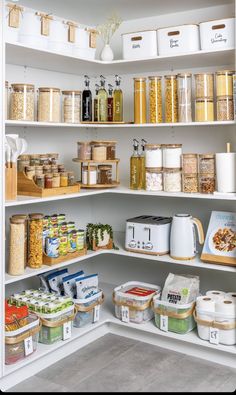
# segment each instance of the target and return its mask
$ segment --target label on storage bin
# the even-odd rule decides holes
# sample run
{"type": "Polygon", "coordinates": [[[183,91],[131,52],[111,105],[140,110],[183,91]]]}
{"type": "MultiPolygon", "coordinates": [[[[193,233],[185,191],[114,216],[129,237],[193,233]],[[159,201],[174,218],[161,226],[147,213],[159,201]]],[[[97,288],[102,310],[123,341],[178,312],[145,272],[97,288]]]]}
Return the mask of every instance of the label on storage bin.
{"type": "Polygon", "coordinates": [[[129,307],[127,306],[121,306],[121,318],[123,322],[129,323],[129,307]]]}
{"type": "Polygon", "coordinates": [[[25,339],[24,340],[24,344],[25,356],[27,356],[33,353],[33,340],[31,335],[30,337],[29,337],[25,339]]]}
{"type": "Polygon", "coordinates": [[[99,321],[100,311],[100,305],[98,305],[94,307],[93,312],[93,321],[94,323],[99,321]]]}
{"type": "Polygon", "coordinates": [[[218,328],[214,328],[210,327],[210,340],[209,338],[210,343],[218,345],[219,343],[219,330],[218,328]]]}
{"type": "Polygon", "coordinates": [[[168,316],[160,315],[160,329],[163,331],[168,332],[168,316]]]}
{"type": "Polygon", "coordinates": [[[63,324],[63,340],[67,340],[67,339],[71,338],[72,332],[72,322],[70,321],[68,322],[63,324]]]}

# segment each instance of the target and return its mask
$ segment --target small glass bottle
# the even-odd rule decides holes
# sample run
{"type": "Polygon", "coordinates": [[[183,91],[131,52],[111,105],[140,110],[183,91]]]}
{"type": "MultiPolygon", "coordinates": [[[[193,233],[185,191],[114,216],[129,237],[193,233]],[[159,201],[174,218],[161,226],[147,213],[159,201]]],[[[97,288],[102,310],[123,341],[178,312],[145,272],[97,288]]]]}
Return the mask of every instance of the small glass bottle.
{"type": "Polygon", "coordinates": [[[68,173],[66,172],[62,172],[60,175],[60,186],[63,187],[67,187],[68,185],[68,173]]]}
{"type": "Polygon", "coordinates": [[[35,175],[35,166],[27,166],[26,165],[25,170],[26,177],[30,179],[31,180],[33,180],[35,175]]]}
{"type": "Polygon", "coordinates": [[[162,77],[160,76],[150,76],[149,79],[149,119],[150,123],[161,123],[162,121],[162,77]]]}
{"type": "Polygon", "coordinates": [[[57,188],[60,187],[60,173],[55,172],[54,174],[53,172],[52,186],[53,188],[57,188]]]}
{"type": "Polygon", "coordinates": [[[108,93],[107,106],[108,110],[107,108],[108,116],[107,114],[108,119],[107,117],[108,122],[113,122],[113,86],[110,84],[108,84],[108,93]]]}
{"type": "Polygon", "coordinates": [[[165,122],[168,123],[173,123],[178,122],[178,103],[177,82],[177,76],[175,75],[166,75],[165,78],[165,122]]]}
{"type": "Polygon", "coordinates": [[[98,120],[98,97],[99,85],[97,84],[95,84],[95,91],[94,106],[94,122],[97,122],[98,120]]]}
{"type": "Polygon", "coordinates": [[[134,123],[138,124],[142,124],[147,122],[146,115],[147,117],[146,111],[147,113],[146,106],[146,78],[134,78],[134,123]]]}
{"type": "Polygon", "coordinates": [[[48,188],[52,188],[53,181],[53,177],[52,173],[48,173],[50,174],[46,174],[45,177],[45,188],[50,189],[48,188]]]}
{"type": "Polygon", "coordinates": [[[123,92],[121,88],[120,89],[121,77],[117,75],[115,77],[115,82],[116,86],[113,92],[113,122],[123,122],[123,92]]]}
{"type": "Polygon", "coordinates": [[[105,76],[104,78],[101,74],[100,79],[101,77],[101,86],[98,93],[98,122],[107,122],[108,118],[108,97],[107,92],[105,88],[105,76]]]}
{"type": "Polygon", "coordinates": [[[83,90],[82,97],[82,121],[87,122],[91,122],[92,120],[92,94],[90,89],[89,88],[90,80],[88,76],[86,74],[85,77],[85,89],[83,90]]]}
{"type": "Polygon", "coordinates": [[[28,255],[28,263],[29,267],[37,269],[42,267],[43,261],[43,237],[42,239],[43,233],[43,214],[30,214],[29,217],[29,234],[28,255]]]}
{"type": "Polygon", "coordinates": [[[139,141],[135,139],[133,139],[133,153],[131,157],[130,158],[130,189],[137,190],[142,189],[142,184],[140,174],[140,164],[139,145],[139,141]]]}

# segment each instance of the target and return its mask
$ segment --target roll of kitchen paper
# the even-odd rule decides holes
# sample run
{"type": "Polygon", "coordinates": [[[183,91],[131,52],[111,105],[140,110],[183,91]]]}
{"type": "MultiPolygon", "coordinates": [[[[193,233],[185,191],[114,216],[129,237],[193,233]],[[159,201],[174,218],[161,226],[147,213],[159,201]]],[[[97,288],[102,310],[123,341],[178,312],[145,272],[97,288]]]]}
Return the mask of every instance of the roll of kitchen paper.
{"type": "Polygon", "coordinates": [[[213,299],[215,301],[223,300],[225,297],[225,292],[217,290],[211,290],[206,292],[206,295],[213,299]]]}
{"type": "Polygon", "coordinates": [[[228,292],[230,293],[226,293],[225,297],[228,299],[229,299],[235,302],[236,304],[236,292],[228,292]]]}
{"type": "MultiPolygon", "coordinates": [[[[224,301],[219,301],[215,303],[216,316],[215,321],[217,322],[230,323],[234,323],[236,319],[236,305],[233,300],[227,299],[222,300],[224,301]]],[[[228,345],[232,345],[236,344],[236,329],[219,329],[219,342],[222,344],[228,345]]]]}
{"type": "Polygon", "coordinates": [[[216,153],[216,169],[217,187],[217,191],[223,193],[231,193],[236,192],[236,153],[216,153]]]}
{"type": "Polygon", "coordinates": [[[218,313],[222,314],[222,319],[217,317],[217,313],[216,315],[217,319],[216,320],[220,322],[224,321],[225,318],[227,318],[227,316],[231,318],[235,318],[236,320],[236,305],[232,300],[228,299],[223,299],[223,300],[215,302],[215,312],[218,313]]]}

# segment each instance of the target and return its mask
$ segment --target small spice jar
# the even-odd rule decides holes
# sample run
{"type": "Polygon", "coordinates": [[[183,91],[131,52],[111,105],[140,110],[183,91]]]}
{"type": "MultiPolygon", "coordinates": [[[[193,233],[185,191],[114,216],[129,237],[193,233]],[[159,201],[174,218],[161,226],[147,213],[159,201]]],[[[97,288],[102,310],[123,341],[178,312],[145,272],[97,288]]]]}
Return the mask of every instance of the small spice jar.
{"type": "Polygon", "coordinates": [[[56,173],[58,172],[54,173],[53,172],[52,186],[53,188],[57,188],[60,187],[60,173],[56,173]]]}
{"type": "Polygon", "coordinates": [[[63,187],[67,187],[68,185],[68,173],[66,172],[61,172],[60,175],[60,186],[63,187]]]}
{"type": "Polygon", "coordinates": [[[162,166],[162,146],[159,144],[145,144],[145,166],[148,168],[161,168],[162,166]]]}
{"type": "Polygon", "coordinates": [[[56,88],[45,87],[41,87],[40,89],[39,87],[38,109],[38,121],[41,122],[60,122],[61,118],[60,93],[60,89],[56,88]]]}
{"type": "Polygon", "coordinates": [[[64,164],[58,164],[58,172],[60,173],[65,172],[65,168],[64,164]]]}
{"type": "Polygon", "coordinates": [[[54,173],[58,173],[58,165],[51,165],[51,172],[54,173]]]}
{"type": "Polygon", "coordinates": [[[196,154],[182,154],[182,170],[184,174],[197,174],[198,172],[198,155],[196,154]]]}
{"type": "Polygon", "coordinates": [[[42,240],[43,232],[43,214],[30,214],[29,217],[29,231],[28,258],[28,263],[29,267],[37,269],[37,268],[41,268],[43,263],[43,238],[42,240]]]}
{"type": "Polygon", "coordinates": [[[178,102],[177,81],[177,76],[175,75],[166,75],[165,78],[165,122],[167,123],[171,123],[178,122],[178,102]]]}
{"type": "Polygon", "coordinates": [[[166,168],[181,168],[181,162],[182,148],[182,144],[164,144],[162,145],[163,155],[163,167],[166,168]]]}
{"type": "Polygon", "coordinates": [[[234,105],[233,96],[220,96],[218,97],[217,98],[217,121],[229,121],[234,120],[234,105]]]}
{"type": "Polygon", "coordinates": [[[215,178],[214,174],[205,174],[199,176],[199,189],[200,193],[214,193],[215,189],[215,178]]]}
{"type": "Polygon", "coordinates": [[[103,161],[107,159],[107,146],[105,142],[101,141],[93,141],[91,142],[92,148],[92,159],[96,161],[103,161]]]}
{"type": "Polygon", "coordinates": [[[39,175],[35,176],[35,181],[38,187],[44,189],[45,187],[45,175],[43,174],[41,175],[39,175]]]}
{"type": "Polygon", "coordinates": [[[134,78],[134,123],[141,124],[142,124],[147,122],[146,117],[146,89],[146,78],[134,78]]]}
{"type": "Polygon", "coordinates": [[[38,176],[43,175],[43,166],[35,166],[35,176],[38,176]]]}
{"type": "Polygon", "coordinates": [[[233,76],[235,72],[231,70],[222,70],[217,72],[216,73],[216,96],[233,96],[233,76]]]}
{"type": "Polygon", "coordinates": [[[198,98],[213,98],[214,96],[214,74],[210,73],[198,73],[200,74],[195,74],[195,97],[198,98]]]}
{"type": "Polygon", "coordinates": [[[18,172],[24,172],[26,166],[30,166],[30,156],[28,155],[21,155],[18,157],[17,164],[17,168],[18,172]]]}
{"type": "Polygon", "coordinates": [[[91,143],[87,141],[80,141],[78,142],[77,143],[77,151],[78,159],[83,160],[90,160],[91,158],[91,143]]]}
{"type": "Polygon", "coordinates": [[[215,174],[215,155],[213,154],[200,154],[199,157],[199,174],[215,174]]]}
{"type": "Polygon", "coordinates": [[[81,91],[64,91],[62,92],[63,96],[63,106],[64,122],[67,123],[80,123],[81,121],[81,91]]]}
{"type": "Polygon", "coordinates": [[[26,165],[25,170],[26,177],[32,180],[33,180],[33,179],[35,175],[35,166],[27,166],[26,165]]]}
{"type": "Polygon", "coordinates": [[[107,160],[112,160],[116,159],[116,143],[118,142],[114,141],[108,141],[107,144],[107,160]]]}
{"type": "Polygon", "coordinates": [[[50,162],[49,158],[47,154],[40,154],[40,164],[43,165],[49,165],[50,163],[50,162]]]}
{"type": "Polygon", "coordinates": [[[161,123],[162,121],[162,76],[150,76],[149,79],[149,119],[150,123],[161,123]]]}
{"type": "Polygon", "coordinates": [[[51,165],[44,165],[43,168],[43,174],[46,174],[51,173],[51,165]]]}
{"type": "Polygon", "coordinates": [[[45,174],[45,188],[50,189],[48,188],[52,188],[53,178],[53,177],[52,173],[47,173],[49,174],[45,174]]]}
{"type": "Polygon", "coordinates": [[[30,155],[30,166],[37,166],[41,165],[40,154],[34,154],[30,155]]]}
{"type": "Polygon", "coordinates": [[[88,166],[82,166],[82,184],[87,185],[96,185],[97,183],[97,167],[95,166],[90,166],[90,172],[88,172],[88,166]]]}
{"type": "Polygon", "coordinates": [[[168,168],[169,169],[164,168],[163,171],[164,191],[167,192],[181,192],[181,170],[176,168],[172,169],[168,168]]]}
{"type": "Polygon", "coordinates": [[[34,85],[28,84],[11,84],[12,91],[10,101],[10,120],[27,121],[34,121],[34,117],[35,117],[34,113],[35,99],[35,89],[34,85]]]}
{"type": "Polygon", "coordinates": [[[10,218],[10,231],[9,254],[9,259],[8,274],[15,276],[24,274],[25,264],[25,220],[22,218],[10,218]]]}
{"type": "Polygon", "coordinates": [[[145,189],[148,191],[162,191],[163,189],[163,179],[162,168],[158,167],[160,168],[146,168],[145,173],[146,171],[146,185],[145,189]]]}
{"type": "Polygon", "coordinates": [[[104,185],[108,184],[112,184],[112,165],[99,165],[98,168],[98,184],[102,184],[104,185]]]}
{"type": "Polygon", "coordinates": [[[214,102],[213,98],[199,98],[195,100],[195,121],[198,122],[209,122],[214,121],[214,102]]]}
{"type": "Polygon", "coordinates": [[[192,174],[183,174],[182,179],[182,184],[183,184],[182,188],[183,192],[188,193],[197,193],[198,191],[198,177],[196,173],[192,174]]]}
{"type": "Polygon", "coordinates": [[[68,186],[73,186],[75,183],[75,177],[74,172],[68,172],[68,186]]]}
{"type": "Polygon", "coordinates": [[[47,155],[49,159],[49,164],[53,165],[57,165],[58,157],[59,159],[59,154],[57,153],[48,153],[47,155]]]}
{"type": "Polygon", "coordinates": [[[191,103],[192,97],[192,74],[188,73],[181,73],[177,75],[178,81],[178,121],[183,123],[192,122],[192,101],[191,103]]]}

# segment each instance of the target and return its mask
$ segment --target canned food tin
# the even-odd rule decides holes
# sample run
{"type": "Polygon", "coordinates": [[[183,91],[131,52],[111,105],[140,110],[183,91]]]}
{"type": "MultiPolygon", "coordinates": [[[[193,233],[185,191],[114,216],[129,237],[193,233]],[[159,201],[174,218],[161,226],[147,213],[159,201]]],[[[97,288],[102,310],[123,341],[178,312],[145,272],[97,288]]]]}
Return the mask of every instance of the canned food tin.
{"type": "Polygon", "coordinates": [[[60,255],[59,254],[60,238],[58,237],[52,237],[54,238],[47,237],[46,240],[46,252],[47,256],[54,258],[56,258],[60,255]]]}

